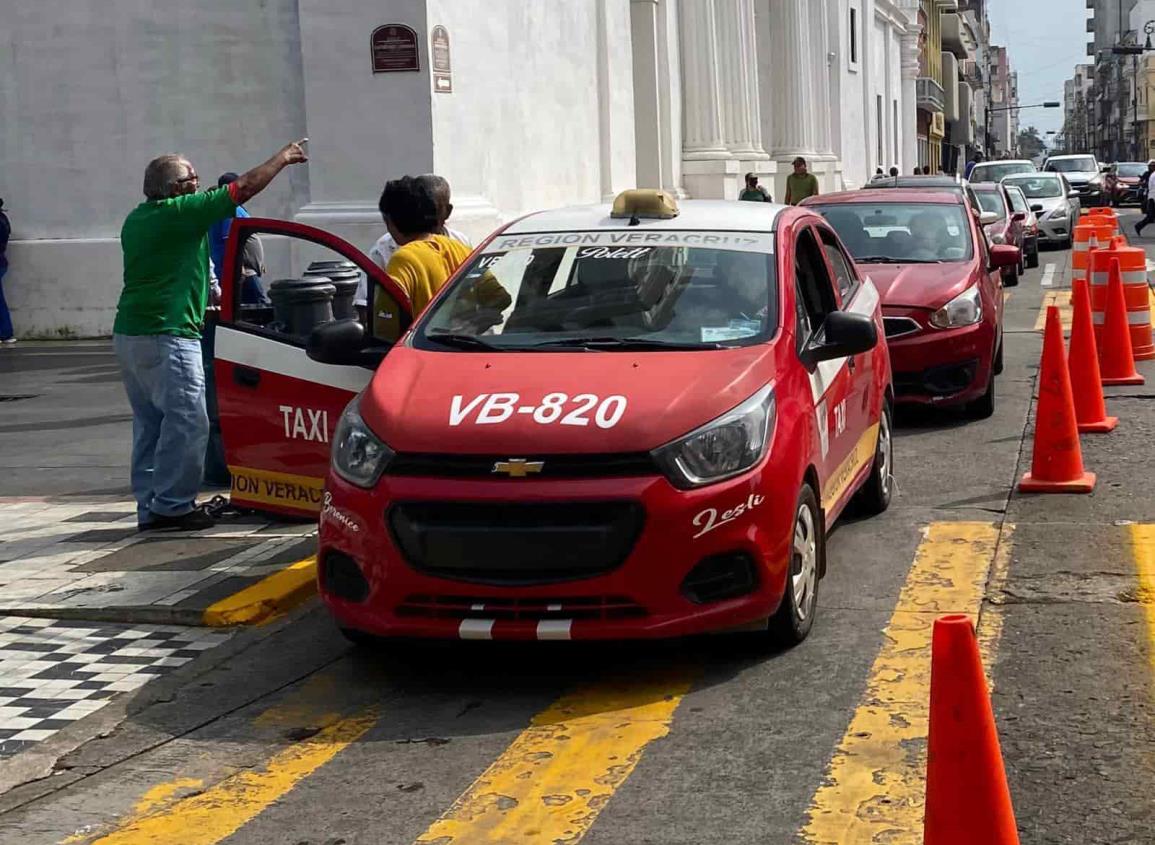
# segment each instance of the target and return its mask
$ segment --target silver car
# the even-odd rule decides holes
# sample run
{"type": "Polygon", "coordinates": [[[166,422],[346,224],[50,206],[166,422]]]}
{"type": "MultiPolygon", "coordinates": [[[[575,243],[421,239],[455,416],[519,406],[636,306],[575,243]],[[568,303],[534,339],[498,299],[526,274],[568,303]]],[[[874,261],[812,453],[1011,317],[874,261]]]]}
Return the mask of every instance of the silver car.
{"type": "Polygon", "coordinates": [[[1018,187],[1026,197],[1031,209],[1038,219],[1039,244],[1058,244],[1067,249],[1071,246],[1074,228],[1078,224],[1081,208],[1078,195],[1060,172],[1041,172],[1030,174],[1018,174],[1005,177],[1002,183],[1018,187]]]}

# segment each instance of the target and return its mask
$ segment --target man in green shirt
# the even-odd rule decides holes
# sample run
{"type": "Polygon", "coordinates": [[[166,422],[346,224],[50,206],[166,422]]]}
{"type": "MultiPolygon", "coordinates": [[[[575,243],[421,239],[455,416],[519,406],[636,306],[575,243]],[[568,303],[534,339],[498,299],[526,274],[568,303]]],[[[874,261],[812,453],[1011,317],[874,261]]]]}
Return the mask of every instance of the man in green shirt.
{"type": "Polygon", "coordinates": [[[793,162],[794,172],[787,177],[785,202],[789,205],[796,205],[804,199],[811,196],[816,196],[820,193],[817,178],[812,174],[808,173],[806,159],[798,156],[793,162]]]}
{"type": "Polygon", "coordinates": [[[764,188],[760,186],[758,177],[754,172],[750,172],[745,175],[745,188],[740,194],[739,201],[772,202],[772,198],[764,188]]]}
{"type": "Polygon", "coordinates": [[[205,399],[205,381],[200,339],[209,300],[209,248],[207,234],[213,223],[233,216],[237,206],[261,192],[284,167],[308,160],[300,143],[287,145],[274,156],[225,187],[197,193],[199,177],[185,156],[167,155],[153,160],[146,168],[143,187],[146,201],[130,212],[122,227],[121,240],[124,262],[124,283],[114,324],[114,344],[133,415],[132,487],[138,506],[138,526],[141,530],[162,529],[198,530],[212,526],[212,518],[196,505],[209,429],[205,399]]]}

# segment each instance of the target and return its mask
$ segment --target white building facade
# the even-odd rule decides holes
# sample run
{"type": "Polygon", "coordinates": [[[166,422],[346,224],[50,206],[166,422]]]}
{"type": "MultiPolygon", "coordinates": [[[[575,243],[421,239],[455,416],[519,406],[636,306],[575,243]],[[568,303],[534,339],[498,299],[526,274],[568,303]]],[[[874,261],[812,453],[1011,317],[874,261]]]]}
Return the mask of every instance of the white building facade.
{"type": "MultiPolygon", "coordinates": [[[[879,166],[909,172],[916,162],[915,81],[918,74],[917,0],[484,0],[268,0],[258,5],[222,0],[152,0],[145,16],[136,0],[39,0],[5,12],[0,35],[0,100],[6,107],[0,130],[0,190],[14,227],[6,289],[19,336],[31,337],[95,336],[110,333],[121,282],[120,224],[139,200],[144,165],[156,155],[177,150],[189,156],[206,182],[225,170],[243,171],[289,140],[309,137],[309,166],[288,172],[249,207],[253,214],[297,220],[327,229],[366,250],[383,230],[376,202],[385,179],[437,171],[454,186],[454,226],[479,239],[503,221],[539,208],[605,200],[628,186],[661,187],[686,197],[737,198],[746,171],[756,172],[779,199],[793,158],[805,156],[825,192],[864,184],[879,166]],[[390,35],[374,47],[372,34],[391,24],[390,35]]],[[[267,245],[270,266],[297,271],[275,242],[267,245]]]]}

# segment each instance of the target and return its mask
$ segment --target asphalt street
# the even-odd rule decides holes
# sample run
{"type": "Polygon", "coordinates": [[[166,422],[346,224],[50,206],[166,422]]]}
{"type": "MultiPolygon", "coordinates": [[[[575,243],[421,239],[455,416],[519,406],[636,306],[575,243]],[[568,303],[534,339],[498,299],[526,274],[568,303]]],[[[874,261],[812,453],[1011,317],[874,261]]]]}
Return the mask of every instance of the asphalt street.
{"type": "MultiPolygon", "coordinates": [[[[896,433],[897,499],[883,517],[844,520],[832,534],[818,620],[809,639],[794,650],[769,654],[740,636],[622,645],[462,643],[397,643],[371,650],[350,648],[316,605],[262,628],[251,629],[78,726],[87,735],[62,757],[45,752],[0,766],[0,841],[19,843],[381,845],[497,843],[880,843],[921,843],[930,621],[941,612],[976,614],[1023,843],[1147,843],[1155,826],[1155,712],[1152,707],[1152,644],[1155,633],[1155,499],[1148,492],[1150,441],[1155,431],[1155,362],[1140,365],[1148,386],[1108,389],[1110,410],[1122,419],[1116,433],[1083,437],[1084,460],[1100,477],[1093,496],[1021,497],[1012,490],[1030,460],[1030,411],[1041,346],[1036,324],[1045,295],[1070,286],[1069,251],[1046,251],[1006,300],[1006,370],[998,380],[995,416],[976,422],[949,411],[901,412],[896,433]]],[[[73,445],[76,466],[99,462],[73,445]]],[[[21,462],[11,446],[0,456],[11,468],[21,462]]],[[[37,483],[57,484],[55,472],[44,470],[37,483]]],[[[79,475],[100,487],[94,470],[79,475]]]]}

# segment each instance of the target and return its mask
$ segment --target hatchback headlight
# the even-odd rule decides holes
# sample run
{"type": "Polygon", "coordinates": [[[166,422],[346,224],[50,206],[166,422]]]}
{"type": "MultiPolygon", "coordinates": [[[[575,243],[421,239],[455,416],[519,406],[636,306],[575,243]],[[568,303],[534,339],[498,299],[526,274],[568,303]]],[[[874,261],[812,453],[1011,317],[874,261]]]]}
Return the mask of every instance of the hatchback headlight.
{"type": "Polygon", "coordinates": [[[339,477],[356,486],[367,489],[373,487],[395,453],[369,429],[359,413],[360,395],[344,409],[336,428],[332,453],[332,468],[339,477]]]}
{"type": "Polygon", "coordinates": [[[929,321],[933,326],[944,329],[973,325],[982,319],[982,309],[980,293],[977,285],[969,288],[932,314],[929,321]]]}
{"type": "Polygon", "coordinates": [[[776,404],[773,386],[767,385],[734,409],[679,439],[653,451],[652,455],[672,484],[681,489],[690,489],[710,484],[738,475],[756,465],[765,453],[776,415],[776,404]]]}

